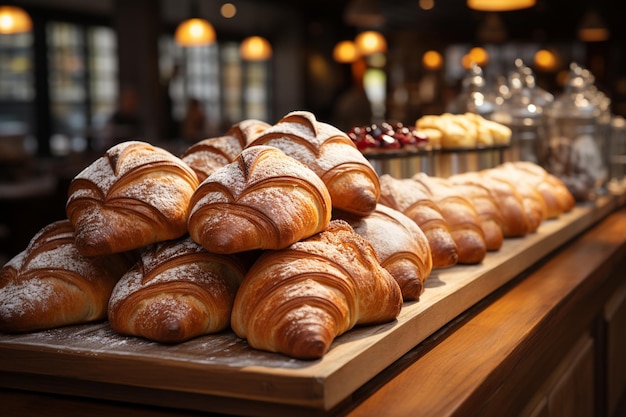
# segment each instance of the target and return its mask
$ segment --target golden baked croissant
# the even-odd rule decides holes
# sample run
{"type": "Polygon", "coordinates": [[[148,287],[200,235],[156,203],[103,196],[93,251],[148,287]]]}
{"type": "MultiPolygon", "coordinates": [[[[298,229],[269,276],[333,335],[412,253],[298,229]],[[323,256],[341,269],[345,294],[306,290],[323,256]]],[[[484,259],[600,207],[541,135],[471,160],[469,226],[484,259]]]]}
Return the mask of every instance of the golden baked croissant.
{"type": "Polygon", "coordinates": [[[506,162],[496,168],[518,170],[520,180],[526,181],[538,191],[545,200],[548,209],[547,218],[557,218],[563,213],[571,211],[575,205],[575,199],[573,195],[561,179],[548,172],[542,167],[534,163],[526,161],[506,162]]]}
{"type": "Polygon", "coordinates": [[[511,132],[510,128],[502,124],[486,119],[476,113],[469,113],[459,114],[444,113],[440,115],[425,115],[416,120],[416,129],[421,131],[428,130],[436,130],[440,132],[442,148],[472,148],[478,146],[489,146],[507,144],[510,142],[511,132]]]}
{"type": "Polygon", "coordinates": [[[0,269],[0,332],[21,332],[48,329],[67,325],[83,323],[105,319],[107,311],[107,304],[112,290],[117,281],[130,267],[135,260],[130,253],[101,257],[88,258],[81,255],[75,247],[73,227],[68,220],[60,220],[45,226],[33,236],[27,247],[0,269]]]}
{"type": "Polygon", "coordinates": [[[455,265],[458,260],[458,248],[451,234],[450,226],[444,218],[438,205],[424,190],[418,182],[411,179],[398,179],[387,174],[380,176],[381,192],[380,203],[399,211],[415,222],[425,234],[429,243],[434,268],[441,268],[455,265]]]}
{"type": "Polygon", "coordinates": [[[418,300],[424,289],[424,282],[430,274],[432,269],[432,258],[429,244],[426,236],[416,223],[402,213],[385,205],[379,204],[374,212],[364,217],[353,216],[346,214],[339,213],[337,217],[347,221],[359,235],[363,237],[371,244],[375,251],[381,266],[388,270],[398,283],[405,301],[418,300]]]}
{"type": "Polygon", "coordinates": [[[512,133],[511,129],[507,126],[498,122],[487,119],[476,113],[467,112],[462,115],[475,125],[477,130],[477,144],[486,146],[501,145],[509,144],[512,133]]]}
{"type": "Polygon", "coordinates": [[[396,318],[402,308],[402,295],[398,285],[389,272],[380,266],[373,248],[368,242],[354,231],[349,224],[341,220],[333,220],[325,231],[278,251],[267,251],[254,264],[246,275],[235,298],[230,326],[239,337],[247,339],[249,345],[255,349],[277,352],[299,359],[314,359],[322,357],[329,349],[334,339],[357,325],[362,325],[388,322],[396,318]]]}
{"type": "Polygon", "coordinates": [[[461,195],[446,179],[427,175],[426,173],[421,172],[414,175],[411,179],[422,185],[426,193],[430,194],[432,199],[437,203],[444,218],[448,223],[452,237],[456,244],[458,252],[458,263],[467,264],[473,264],[480,263],[486,255],[487,249],[483,230],[476,210],[469,199],[461,195]]]}
{"type": "Polygon", "coordinates": [[[197,188],[191,200],[188,227],[191,237],[211,252],[228,254],[259,249],[280,249],[325,229],[332,217],[332,202],[326,186],[314,172],[277,148],[266,146],[254,146],[243,150],[235,160],[212,174],[197,188]]]}
{"type": "Polygon", "coordinates": [[[346,212],[358,215],[366,215],[374,211],[380,195],[380,186],[377,174],[369,162],[357,148],[351,139],[343,132],[331,125],[317,121],[313,113],[302,111],[288,113],[280,121],[257,136],[249,146],[268,145],[276,147],[282,150],[288,155],[298,160],[310,168],[321,177],[328,189],[332,199],[333,207],[346,212]]]}
{"type": "Polygon", "coordinates": [[[140,261],[125,274],[121,278],[113,290],[108,307],[108,316],[111,327],[120,334],[137,336],[163,343],[172,343],[181,342],[201,335],[219,332],[229,327],[233,301],[237,290],[246,272],[246,265],[231,255],[211,254],[188,237],[153,245],[142,253],[140,261]]]}
{"type": "Polygon", "coordinates": [[[235,124],[228,130],[224,136],[205,139],[190,146],[180,158],[191,167],[196,173],[200,182],[204,181],[211,173],[234,160],[248,143],[251,140],[271,125],[255,119],[248,119],[235,124]]]}
{"type": "Polygon", "coordinates": [[[545,200],[533,185],[523,179],[523,176],[515,170],[511,170],[495,168],[481,170],[483,177],[487,177],[507,183],[517,191],[522,198],[523,206],[530,223],[530,232],[535,232],[543,221],[548,218],[548,208],[545,200]]]}
{"type": "Polygon", "coordinates": [[[468,123],[462,118],[449,113],[444,113],[440,115],[425,115],[419,118],[416,122],[416,129],[420,130],[427,129],[435,129],[441,132],[441,148],[472,148],[476,146],[477,142],[477,137],[475,129],[468,131],[468,123]]]}
{"type": "Polygon", "coordinates": [[[76,245],[81,254],[88,256],[104,255],[136,249],[150,244],[183,236],[187,231],[186,226],[189,200],[198,184],[197,175],[187,164],[167,151],[144,142],[128,141],[116,145],[76,176],[70,183],[66,208],[67,216],[75,228],[76,245]]]}
{"type": "Polygon", "coordinates": [[[488,251],[496,251],[500,249],[503,243],[504,238],[503,227],[503,219],[499,207],[491,193],[484,187],[476,184],[466,183],[462,183],[456,184],[448,178],[448,181],[460,195],[468,199],[476,210],[484,236],[486,247],[488,251]]]}
{"type": "Polygon", "coordinates": [[[535,230],[537,226],[536,219],[531,221],[525,208],[523,198],[515,189],[510,182],[500,181],[483,174],[482,172],[469,172],[450,176],[448,180],[454,184],[467,184],[477,187],[481,187],[491,194],[501,216],[502,221],[501,225],[503,234],[505,238],[525,236],[535,230]]]}

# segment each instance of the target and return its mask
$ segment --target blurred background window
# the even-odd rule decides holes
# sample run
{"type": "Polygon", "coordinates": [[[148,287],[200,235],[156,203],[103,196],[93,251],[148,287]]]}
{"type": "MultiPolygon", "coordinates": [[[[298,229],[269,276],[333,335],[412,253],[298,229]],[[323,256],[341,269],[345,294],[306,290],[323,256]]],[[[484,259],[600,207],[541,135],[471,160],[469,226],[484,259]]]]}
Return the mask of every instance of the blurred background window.
{"type": "Polygon", "coordinates": [[[253,118],[267,121],[269,118],[271,80],[267,61],[247,62],[241,59],[239,51],[240,42],[227,40],[204,46],[184,47],[177,45],[171,35],[163,35],[160,41],[160,70],[164,78],[170,77],[168,90],[172,101],[172,117],[179,122],[184,118],[188,99],[195,98],[202,103],[208,126],[208,135],[221,135],[234,123],[242,119],[253,118]]]}
{"type": "MultiPolygon", "coordinates": [[[[3,141],[11,141],[17,139],[16,143],[23,144],[24,138],[33,134],[31,130],[34,120],[34,103],[35,97],[33,59],[33,32],[27,32],[0,36],[0,135],[3,141]]],[[[34,140],[31,136],[30,146],[34,146],[34,140]]],[[[3,147],[3,151],[9,152],[3,147]]]]}
{"type": "Polygon", "coordinates": [[[118,90],[117,81],[117,57],[115,32],[109,27],[87,26],[63,22],[49,22],[47,26],[48,58],[48,78],[51,119],[50,151],[54,155],[62,155],[87,150],[90,138],[102,129],[113,110],[117,101],[118,90]]]}

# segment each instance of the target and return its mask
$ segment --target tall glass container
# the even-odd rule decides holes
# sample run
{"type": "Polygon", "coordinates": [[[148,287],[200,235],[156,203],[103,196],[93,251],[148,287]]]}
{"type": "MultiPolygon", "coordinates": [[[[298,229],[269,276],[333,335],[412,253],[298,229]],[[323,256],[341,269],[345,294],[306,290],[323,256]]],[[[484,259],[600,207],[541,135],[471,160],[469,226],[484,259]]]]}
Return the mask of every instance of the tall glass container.
{"type": "Polygon", "coordinates": [[[462,81],[462,88],[458,96],[448,106],[447,111],[454,114],[462,114],[467,112],[478,114],[487,118],[494,112],[494,105],[492,93],[488,87],[481,68],[478,64],[473,63],[462,81]]]}
{"type": "Polygon", "coordinates": [[[547,128],[546,107],[552,103],[553,95],[536,86],[534,75],[531,69],[523,64],[518,58],[515,62],[515,70],[510,73],[508,79],[508,89],[507,94],[496,107],[491,119],[509,127],[512,131],[510,148],[506,150],[503,158],[507,161],[528,161],[538,163],[539,159],[538,155],[540,151],[540,142],[545,140],[547,136],[547,128]]]}
{"type": "Polygon", "coordinates": [[[608,175],[605,147],[608,139],[599,128],[601,109],[597,106],[588,86],[588,80],[582,68],[574,63],[570,65],[569,77],[563,91],[555,100],[549,111],[549,124],[550,136],[541,152],[540,164],[547,170],[561,179],[568,187],[576,199],[580,201],[593,199],[600,194],[604,193],[608,175]]]}

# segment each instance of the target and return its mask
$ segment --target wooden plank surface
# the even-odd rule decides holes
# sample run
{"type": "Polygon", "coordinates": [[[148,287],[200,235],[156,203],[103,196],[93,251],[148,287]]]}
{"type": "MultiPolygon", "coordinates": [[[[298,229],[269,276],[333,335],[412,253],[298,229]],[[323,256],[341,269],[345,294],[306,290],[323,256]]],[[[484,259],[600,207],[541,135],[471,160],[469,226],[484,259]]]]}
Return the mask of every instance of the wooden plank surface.
{"type": "MultiPolygon", "coordinates": [[[[235,399],[309,408],[313,410],[328,410],[347,398],[358,388],[415,346],[467,309],[522,272],[542,258],[604,217],[615,208],[615,198],[607,197],[597,202],[580,205],[557,220],[544,221],[537,233],[522,238],[505,240],[501,251],[489,253],[480,265],[454,267],[434,272],[426,282],[426,289],[419,301],[405,303],[397,320],[391,323],[354,329],[336,339],[327,355],[318,361],[302,361],[275,354],[253,350],[231,332],[201,337],[178,345],[163,345],[114,333],[106,323],[90,324],[21,335],[0,334],[0,373],[61,377],[65,379],[88,382],[235,399]]],[[[2,381],[3,385],[10,387],[10,382],[2,381]]],[[[259,408],[259,415],[267,414],[259,408]]]]}
{"type": "MultiPolygon", "coordinates": [[[[606,301],[624,279],[621,272],[625,262],[626,214],[623,210],[541,265],[540,269],[532,273],[463,322],[462,326],[449,333],[433,349],[427,349],[380,387],[361,393],[356,407],[343,414],[350,417],[367,416],[415,416],[426,417],[457,416],[517,416],[525,407],[534,404],[528,400],[545,388],[551,390],[562,373],[560,367],[568,354],[578,352],[577,341],[588,340],[591,327],[601,313],[606,301]],[[558,379],[549,381],[553,375],[558,379]]],[[[577,402],[578,398],[569,391],[569,400],[577,402]]]]}

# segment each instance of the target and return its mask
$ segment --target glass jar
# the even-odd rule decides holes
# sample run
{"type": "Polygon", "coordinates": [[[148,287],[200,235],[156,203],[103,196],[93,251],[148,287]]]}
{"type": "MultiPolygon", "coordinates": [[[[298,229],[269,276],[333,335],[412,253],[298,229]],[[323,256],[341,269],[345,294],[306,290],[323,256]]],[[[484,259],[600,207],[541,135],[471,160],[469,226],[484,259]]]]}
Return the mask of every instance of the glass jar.
{"type": "Polygon", "coordinates": [[[505,125],[511,129],[511,147],[505,151],[504,156],[505,161],[526,161],[538,163],[539,143],[547,137],[547,121],[545,110],[553,101],[553,96],[546,91],[536,86],[534,74],[531,69],[523,64],[522,60],[518,59],[515,62],[515,70],[509,74],[507,95],[500,101],[491,117],[492,120],[505,125]]]}
{"type": "Polygon", "coordinates": [[[606,144],[608,140],[599,127],[601,112],[589,88],[589,81],[583,68],[573,62],[570,66],[569,76],[563,92],[555,100],[549,110],[549,139],[545,142],[540,154],[540,164],[549,172],[560,178],[568,187],[578,201],[590,200],[605,192],[605,187],[608,177],[606,144]]]}
{"type": "Polygon", "coordinates": [[[460,93],[448,106],[447,111],[454,114],[462,114],[467,112],[478,114],[488,119],[494,110],[494,104],[492,94],[484,77],[482,69],[479,65],[473,63],[462,81],[462,87],[460,93]]]}

